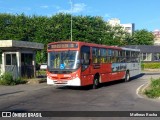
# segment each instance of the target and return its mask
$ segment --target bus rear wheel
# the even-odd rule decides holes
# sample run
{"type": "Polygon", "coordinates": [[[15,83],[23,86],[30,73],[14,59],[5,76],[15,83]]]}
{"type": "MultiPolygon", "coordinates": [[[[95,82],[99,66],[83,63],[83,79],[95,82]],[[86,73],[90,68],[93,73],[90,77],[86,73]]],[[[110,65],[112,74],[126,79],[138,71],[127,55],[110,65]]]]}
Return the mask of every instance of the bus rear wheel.
{"type": "Polygon", "coordinates": [[[99,86],[99,78],[97,77],[95,77],[93,81],[93,89],[97,89],[99,86]]]}
{"type": "Polygon", "coordinates": [[[129,82],[130,78],[130,74],[129,71],[126,71],[125,80],[125,82],[129,82]]]}

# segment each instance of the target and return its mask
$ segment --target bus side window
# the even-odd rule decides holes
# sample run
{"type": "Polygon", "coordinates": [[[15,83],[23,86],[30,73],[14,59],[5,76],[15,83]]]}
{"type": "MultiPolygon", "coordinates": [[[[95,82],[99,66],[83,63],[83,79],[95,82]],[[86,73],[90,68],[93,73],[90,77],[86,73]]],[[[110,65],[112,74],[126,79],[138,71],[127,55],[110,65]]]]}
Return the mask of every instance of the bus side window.
{"type": "Polygon", "coordinates": [[[83,71],[88,68],[88,67],[90,63],[90,47],[86,46],[82,46],[81,49],[81,57],[82,71],[83,71]]]}
{"type": "Polygon", "coordinates": [[[107,50],[103,48],[101,49],[100,50],[100,63],[106,63],[107,61],[107,50]]]}
{"type": "Polygon", "coordinates": [[[129,62],[127,63],[131,62],[131,52],[130,51],[126,51],[126,62],[129,62]]]}
{"type": "Polygon", "coordinates": [[[88,65],[89,63],[89,54],[85,53],[84,53],[82,55],[81,53],[81,58],[83,59],[81,59],[83,64],[84,64],[88,65]]]}
{"type": "Polygon", "coordinates": [[[115,51],[112,49],[109,50],[110,62],[113,63],[114,63],[116,59],[115,56],[115,51]]]}
{"type": "Polygon", "coordinates": [[[111,62],[112,57],[111,59],[112,54],[112,50],[111,49],[107,49],[107,63],[111,63],[112,61],[111,62]]]}
{"type": "Polygon", "coordinates": [[[124,50],[123,50],[121,51],[120,52],[120,62],[122,63],[126,62],[126,55],[124,50]]]}
{"type": "Polygon", "coordinates": [[[100,63],[100,53],[98,48],[92,48],[92,55],[93,63],[100,63]]]}
{"type": "Polygon", "coordinates": [[[118,50],[111,50],[113,51],[112,54],[112,62],[114,63],[118,62],[118,50]]]}

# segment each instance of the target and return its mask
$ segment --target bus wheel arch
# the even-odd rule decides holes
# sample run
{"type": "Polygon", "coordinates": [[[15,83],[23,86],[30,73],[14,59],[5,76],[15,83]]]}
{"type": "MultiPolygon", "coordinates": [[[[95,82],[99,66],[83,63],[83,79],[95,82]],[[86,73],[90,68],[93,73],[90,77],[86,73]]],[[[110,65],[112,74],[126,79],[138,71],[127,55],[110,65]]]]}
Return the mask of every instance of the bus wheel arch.
{"type": "Polygon", "coordinates": [[[93,80],[93,89],[97,89],[99,86],[100,81],[100,77],[99,73],[96,73],[93,80]]]}
{"type": "Polygon", "coordinates": [[[125,82],[129,82],[130,80],[130,74],[129,70],[126,70],[125,77],[125,82]]]}

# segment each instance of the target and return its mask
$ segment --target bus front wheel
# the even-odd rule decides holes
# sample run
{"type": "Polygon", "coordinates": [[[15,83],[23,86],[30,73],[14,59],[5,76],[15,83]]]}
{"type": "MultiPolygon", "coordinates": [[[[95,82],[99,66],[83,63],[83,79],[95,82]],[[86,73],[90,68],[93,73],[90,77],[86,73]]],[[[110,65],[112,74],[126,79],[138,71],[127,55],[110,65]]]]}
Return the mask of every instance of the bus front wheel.
{"type": "Polygon", "coordinates": [[[99,86],[99,77],[95,77],[93,81],[93,89],[97,89],[99,86]]]}

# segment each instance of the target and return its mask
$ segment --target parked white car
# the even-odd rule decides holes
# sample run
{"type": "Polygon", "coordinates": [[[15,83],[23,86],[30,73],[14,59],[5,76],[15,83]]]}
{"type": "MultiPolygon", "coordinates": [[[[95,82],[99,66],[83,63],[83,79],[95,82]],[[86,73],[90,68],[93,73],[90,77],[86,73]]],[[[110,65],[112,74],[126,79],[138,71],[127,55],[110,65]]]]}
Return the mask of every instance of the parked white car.
{"type": "Polygon", "coordinates": [[[47,68],[47,63],[42,63],[40,66],[41,71],[42,70],[46,70],[47,68]]]}

